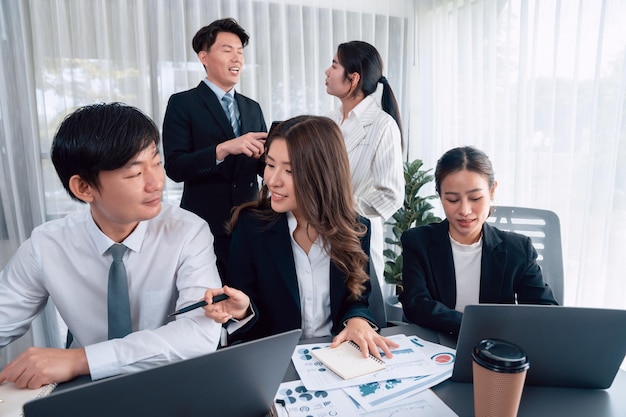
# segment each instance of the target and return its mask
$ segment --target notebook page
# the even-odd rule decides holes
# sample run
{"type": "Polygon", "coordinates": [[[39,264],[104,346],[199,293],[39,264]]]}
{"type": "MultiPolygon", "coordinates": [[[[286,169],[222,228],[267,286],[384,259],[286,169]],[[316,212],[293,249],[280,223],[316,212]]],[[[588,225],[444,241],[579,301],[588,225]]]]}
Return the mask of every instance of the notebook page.
{"type": "Polygon", "coordinates": [[[4,381],[4,383],[0,384],[0,416],[5,417],[23,417],[23,405],[27,402],[43,396],[48,395],[53,391],[57,384],[46,385],[37,389],[21,389],[16,387],[13,383],[4,381]]]}
{"type": "Polygon", "coordinates": [[[351,341],[347,341],[334,348],[327,347],[310,352],[328,368],[344,379],[349,379],[364,375],[384,369],[386,367],[385,363],[370,354],[368,357],[364,358],[358,345],[351,341]]]}

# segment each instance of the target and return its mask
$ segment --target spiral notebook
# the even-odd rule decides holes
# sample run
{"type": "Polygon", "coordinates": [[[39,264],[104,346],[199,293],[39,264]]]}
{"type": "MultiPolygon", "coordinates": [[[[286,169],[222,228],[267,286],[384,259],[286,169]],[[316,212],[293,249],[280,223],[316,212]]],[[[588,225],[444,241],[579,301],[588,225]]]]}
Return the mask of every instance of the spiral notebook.
{"type": "Polygon", "coordinates": [[[329,347],[313,350],[310,352],[328,368],[344,379],[350,379],[385,369],[386,363],[370,354],[367,358],[364,358],[358,345],[351,341],[347,341],[334,348],[329,347]]]}
{"type": "Polygon", "coordinates": [[[31,389],[25,388],[23,389],[17,388],[13,383],[5,382],[0,385],[0,416],[5,417],[19,417],[23,416],[23,405],[28,401],[45,396],[51,393],[57,385],[55,384],[46,385],[37,389],[31,389]]]}

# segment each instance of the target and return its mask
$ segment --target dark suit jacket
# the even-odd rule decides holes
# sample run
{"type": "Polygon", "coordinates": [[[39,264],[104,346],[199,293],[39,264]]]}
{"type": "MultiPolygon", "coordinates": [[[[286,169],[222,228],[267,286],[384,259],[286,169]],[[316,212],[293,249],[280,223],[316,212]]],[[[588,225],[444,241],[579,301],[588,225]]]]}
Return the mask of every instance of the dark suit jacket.
{"type": "MultiPolygon", "coordinates": [[[[416,324],[455,334],[459,332],[462,314],[454,309],[456,304],[456,282],[452,250],[448,232],[449,228],[448,220],[442,222],[418,227],[405,231],[402,236],[403,258],[403,291],[400,297],[405,315],[408,319],[416,324]]],[[[536,261],[537,254],[529,237],[502,231],[485,223],[482,230],[483,245],[482,249],[479,303],[513,304],[517,302],[521,304],[557,304],[551,290],[544,282],[540,268],[536,261]]]]}
{"type": "MultiPolygon", "coordinates": [[[[230,341],[240,339],[249,340],[294,329],[300,329],[302,324],[300,299],[296,272],[286,214],[281,214],[276,222],[268,225],[268,221],[260,219],[250,210],[243,210],[240,215],[232,236],[229,263],[229,277],[228,285],[241,290],[250,296],[255,314],[253,320],[233,335],[230,341]]],[[[344,327],[344,322],[353,317],[362,317],[375,324],[374,318],[368,307],[368,299],[371,288],[368,280],[365,292],[358,301],[348,301],[349,294],[344,282],[345,274],[331,262],[330,271],[330,296],[332,327],[333,334],[339,333],[344,327]]],[[[368,232],[361,240],[363,250],[369,255],[369,221],[361,219],[368,227],[368,232]]]]}
{"type": "MultiPolygon", "coordinates": [[[[227,116],[214,93],[202,80],[196,88],[172,95],[169,100],[163,122],[163,144],[165,160],[165,169],[168,177],[177,182],[184,181],[184,189],[181,202],[182,207],[197,214],[208,222],[214,236],[226,236],[224,225],[229,218],[232,207],[256,199],[258,190],[257,175],[259,171],[259,160],[242,155],[230,155],[220,164],[216,166],[216,145],[235,137],[227,116]]],[[[240,135],[253,131],[267,131],[262,111],[258,103],[236,92],[235,97],[240,113],[240,135]]]]}

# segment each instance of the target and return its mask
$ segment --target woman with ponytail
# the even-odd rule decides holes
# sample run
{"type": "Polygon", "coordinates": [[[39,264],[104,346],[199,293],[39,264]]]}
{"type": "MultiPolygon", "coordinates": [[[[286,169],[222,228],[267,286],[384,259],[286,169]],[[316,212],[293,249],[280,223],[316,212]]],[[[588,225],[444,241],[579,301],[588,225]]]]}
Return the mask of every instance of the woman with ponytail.
{"type": "Polygon", "coordinates": [[[340,99],[342,105],[328,116],[339,125],[344,137],[349,159],[353,190],[359,214],[369,218],[371,225],[371,263],[381,283],[384,282],[383,231],[384,222],[388,219],[402,206],[404,198],[404,182],[402,158],[402,139],[400,114],[395,96],[387,80],[383,75],[383,60],[374,46],[362,41],[352,41],[339,45],[331,65],[325,72],[327,93],[340,99]],[[381,106],[377,104],[371,95],[377,90],[379,84],[383,84],[381,106]]]}

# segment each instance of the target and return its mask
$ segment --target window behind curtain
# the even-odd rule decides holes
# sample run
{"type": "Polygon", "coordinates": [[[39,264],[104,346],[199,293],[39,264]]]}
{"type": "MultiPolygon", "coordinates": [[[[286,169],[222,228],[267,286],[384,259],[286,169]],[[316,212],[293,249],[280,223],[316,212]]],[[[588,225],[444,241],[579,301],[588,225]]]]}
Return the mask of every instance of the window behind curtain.
{"type": "MultiPolygon", "coordinates": [[[[141,108],[161,125],[168,97],[173,93],[197,86],[204,73],[189,43],[195,31],[217,18],[234,16],[251,34],[239,91],[259,101],[268,123],[302,113],[325,114],[339,103],[325,93],[323,74],[340,42],[359,38],[374,44],[384,57],[386,74],[400,102],[409,157],[424,159],[426,168],[433,168],[440,154],[454,146],[473,144],[486,151],[493,161],[499,183],[495,203],[553,209],[561,217],[566,274],[566,304],[626,308],[626,280],[622,279],[626,264],[621,243],[626,231],[626,35],[626,4],[620,0],[522,0],[318,1],[311,5],[307,1],[195,0],[176,1],[106,0],[18,0],[0,3],[0,45],[3,65],[0,74],[1,160],[0,201],[8,240],[0,240],[1,260],[6,260],[35,225],[77,208],[59,184],[48,155],[51,138],[63,117],[78,106],[100,101],[122,101],[141,108]]],[[[166,199],[177,202],[182,186],[168,181],[166,199]]]]}
{"type": "MultiPolygon", "coordinates": [[[[36,3],[30,10],[37,96],[37,114],[42,127],[40,139],[46,219],[58,218],[80,206],[71,201],[60,184],[49,159],[48,150],[56,128],[64,116],[79,106],[99,101],[120,101],[139,107],[161,126],[168,99],[174,93],[196,87],[206,74],[191,47],[191,39],[198,29],[219,18],[234,17],[251,35],[250,41],[244,52],[246,62],[237,91],[258,101],[263,109],[267,124],[301,114],[326,114],[340,102],[325,92],[324,71],[330,64],[339,43],[360,38],[371,43],[380,51],[386,64],[385,73],[396,93],[400,103],[404,103],[403,85],[406,81],[407,56],[405,52],[410,20],[406,17],[411,1],[401,1],[384,4],[370,1],[336,8],[331,1],[312,4],[308,2],[218,1],[194,1],[158,2],[125,1],[121,2],[56,0],[36,3]]],[[[168,179],[164,198],[178,204],[182,191],[182,185],[168,179]]]]}
{"type": "MultiPolygon", "coordinates": [[[[82,204],[72,201],[59,182],[49,155],[52,138],[62,119],[78,107],[96,102],[120,101],[140,108],[161,126],[167,102],[171,94],[195,87],[204,77],[203,69],[191,47],[191,39],[197,30],[218,18],[235,17],[252,37],[245,51],[246,63],[238,90],[261,103],[267,124],[300,114],[326,114],[339,102],[325,93],[323,72],[330,64],[338,43],[360,38],[374,44],[387,64],[385,73],[403,104],[403,84],[407,82],[405,45],[407,41],[413,6],[410,0],[387,2],[364,0],[351,2],[317,1],[311,6],[308,1],[194,0],[149,1],[137,0],[16,0],[0,3],[0,50],[3,65],[0,71],[0,173],[0,268],[6,263],[36,225],[80,208],[82,204]]],[[[56,323],[54,309],[50,305],[45,314],[33,324],[33,332],[1,352],[0,366],[30,344],[60,346],[64,333],[63,322],[56,323]]],[[[168,180],[163,199],[178,204],[183,186],[168,180]]]]}
{"type": "Polygon", "coordinates": [[[618,0],[457,0],[417,2],[417,58],[415,94],[411,96],[411,122],[416,128],[411,133],[409,155],[423,159],[432,168],[441,154],[454,146],[474,145],[485,151],[493,162],[499,184],[495,197],[495,204],[548,208],[559,214],[563,235],[566,304],[626,308],[626,282],[623,278],[626,265],[622,244],[626,230],[626,32],[626,3],[618,0]]]}

